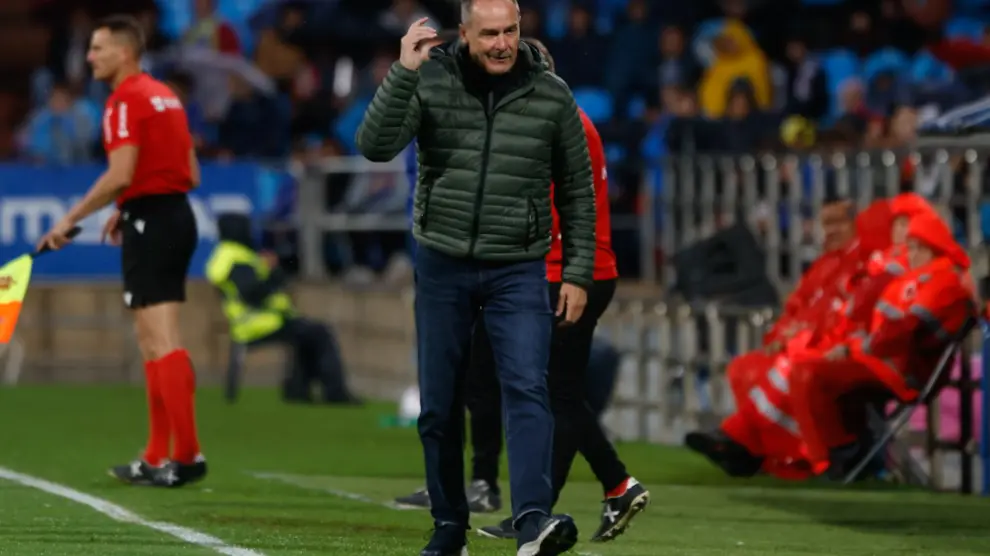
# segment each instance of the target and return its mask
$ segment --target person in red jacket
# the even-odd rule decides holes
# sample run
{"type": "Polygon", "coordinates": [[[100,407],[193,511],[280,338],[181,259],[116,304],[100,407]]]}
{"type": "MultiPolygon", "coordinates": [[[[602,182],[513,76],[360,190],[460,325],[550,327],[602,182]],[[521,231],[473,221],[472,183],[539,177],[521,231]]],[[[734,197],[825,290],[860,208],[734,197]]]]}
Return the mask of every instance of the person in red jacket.
{"type": "Polygon", "coordinates": [[[847,270],[837,276],[833,287],[816,302],[820,307],[815,310],[816,319],[791,337],[782,351],[768,357],[772,363],[761,373],[755,368],[745,375],[738,374],[730,381],[738,411],[724,420],[717,433],[691,432],[685,439],[687,446],[706,456],[732,476],[749,476],[761,471],[786,479],[805,479],[814,474],[792,416],[792,404],[787,385],[791,369],[791,358],[798,353],[822,349],[843,338],[845,331],[859,328],[855,320],[863,318],[864,310],[868,318],[873,304],[869,297],[878,290],[873,284],[885,279],[881,276],[869,277],[866,269],[870,254],[882,252],[891,241],[892,217],[888,202],[881,199],[859,214],[856,220],[857,237],[844,252],[848,260],[841,266],[847,270]]]}
{"type": "Polygon", "coordinates": [[[808,456],[817,471],[828,469],[830,477],[844,476],[847,465],[854,465],[862,447],[854,430],[848,428],[843,417],[842,398],[848,394],[872,389],[891,393],[902,401],[913,401],[930,376],[942,351],[969,318],[977,313],[972,294],[966,286],[965,276],[970,264],[969,256],[954,240],[948,227],[933,210],[911,218],[907,234],[909,272],[886,286],[874,309],[868,335],[853,336],[822,354],[794,357],[792,377],[789,384],[794,420],[807,447],[808,456]]]}
{"type": "Polygon", "coordinates": [[[818,258],[804,274],[795,289],[786,300],[782,315],[764,338],[763,347],[735,357],[726,371],[728,381],[734,392],[747,392],[752,384],[760,380],[774,364],[775,359],[800,332],[808,330],[808,323],[813,322],[831,303],[832,294],[841,274],[848,268],[848,261],[858,247],[853,218],[853,208],[850,202],[843,200],[827,204],[822,210],[821,223],[825,232],[825,253],[818,258]]]}

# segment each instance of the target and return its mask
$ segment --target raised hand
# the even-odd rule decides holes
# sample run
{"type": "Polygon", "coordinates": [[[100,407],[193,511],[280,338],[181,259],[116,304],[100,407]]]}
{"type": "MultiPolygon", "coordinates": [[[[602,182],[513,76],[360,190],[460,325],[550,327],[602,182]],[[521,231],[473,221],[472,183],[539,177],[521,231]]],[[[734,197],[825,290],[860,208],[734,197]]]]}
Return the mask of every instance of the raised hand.
{"type": "Polygon", "coordinates": [[[411,25],[407,33],[401,40],[401,50],[399,60],[400,64],[407,69],[417,71],[429,56],[429,50],[439,42],[436,30],[426,25],[428,18],[421,18],[411,25]]]}

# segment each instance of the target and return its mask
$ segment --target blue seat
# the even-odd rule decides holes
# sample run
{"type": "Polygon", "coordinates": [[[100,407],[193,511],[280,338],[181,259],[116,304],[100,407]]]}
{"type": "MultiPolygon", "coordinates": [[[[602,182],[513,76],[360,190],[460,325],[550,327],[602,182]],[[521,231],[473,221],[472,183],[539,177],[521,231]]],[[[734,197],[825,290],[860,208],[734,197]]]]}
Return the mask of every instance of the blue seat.
{"type": "Polygon", "coordinates": [[[905,73],[910,69],[910,60],[906,54],[901,51],[894,48],[884,48],[874,53],[867,57],[863,64],[863,76],[868,83],[882,73],[892,73],[898,75],[905,73]]]}
{"type": "Polygon", "coordinates": [[[990,202],[985,202],[980,205],[980,225],[983,237],[986,240],[990,240],[990,202]]]}
{"type": "Polygon", "coordinates": [[[614,114],[614,100],[606,90],[597,88],[587,87],[573,90],[573,95],[577,104],[588,116],[593,123],[603,123],[611,120],[614,114]]]}
{"type": "Polygon", "coordinates": [[[631,99],[628,109],[627,116],[632,119],[641,119],[647,110],[647,104],[645,99],[641,96],[636,96],[631,99]]]}
{"type": "Polygon", "coordinates": [[[986,26],[982,21],[964,17],[957,17],[951,19],[946,23],[944,32],[946,37],[950,39],[960,39],[967,38],[975,40],[980,40],[985,30],[986,26]]]}
{"type": "Polygon", "coordinates": [[[698,26],[694,36],[691,41],[691,48],[697,58],[703,65],[708,66],[714,61],[714,52],[712,44],[713,40],[722,32],[726,22],[725,18],[717,18],[704,21],[698,26]]]}
{"type": "Polygon", "coordinates": [[[908,72],[911,80],[915,84],[951,81],[954,75],[954,73],[948,65],[936,58],[929,51],[925,50],[915,55],[908,72]]]}
{"type": "Polygon", "coordinates": [[[606,147],[606,160],[611,165],[618,164],[624,161],[628,155],[627,150],[621,145],[615,144],[611,144],[606,147]]]}
{"type": "Polygon", "coordinates": [[[830,114],[834,116],[838,116],[838,93],[841,86],[847,79],[859,77],[860,71],[860,62],[857,56],[851,51],[840,49],[820,53],[820,59],[825,76],[831,99],[830,114]]]}

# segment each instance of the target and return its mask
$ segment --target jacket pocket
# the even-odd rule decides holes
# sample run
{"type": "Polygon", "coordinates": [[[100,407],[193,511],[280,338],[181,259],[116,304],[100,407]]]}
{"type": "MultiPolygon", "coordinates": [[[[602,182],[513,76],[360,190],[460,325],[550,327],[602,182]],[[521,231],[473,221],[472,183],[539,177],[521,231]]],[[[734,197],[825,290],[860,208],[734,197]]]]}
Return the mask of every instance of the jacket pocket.
{"type": "Polygon", "coordinates": [[[532,197],[527,197],[527,229],[525,240],[525,246],[527,249],[536,242],[540,234],[540,219],[536,204],[532,197]]]}
{"type": "Polygon", "coordinates": [[[426,185],[426,188],[422,211],[418,219],[418,223],[422,232],[426,231],[429,209],[433,186],[431,185],[426,185]]]}

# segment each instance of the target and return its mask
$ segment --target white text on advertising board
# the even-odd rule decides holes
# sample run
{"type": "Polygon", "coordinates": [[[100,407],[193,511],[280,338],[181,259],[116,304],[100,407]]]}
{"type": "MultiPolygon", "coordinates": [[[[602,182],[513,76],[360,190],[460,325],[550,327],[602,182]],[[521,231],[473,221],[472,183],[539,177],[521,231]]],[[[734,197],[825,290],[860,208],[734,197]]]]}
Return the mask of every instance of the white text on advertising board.
{"type": "MultiPolygon", "coordinates": [[[[79,198],[68,199],[55,196],[13,196],[0,198],[0,244],[28,243],[33,244],[39,240],[42,234],[63,217],[69,209],[79,198]]],[[[252,213],[252,202],[249,196],[238,194],[215,194],[204,196],[190,195],[190,203],[195,214],[201,241],[213,242],[217,240],[216,215],[225,212],[252,213]]],[[[83,244],[98,244],[101,240],[100,236],[103,224],[113,211],[113,207],[108,207],[84,220],[81,224],[83,231],[74,241],[83,244]]]]}

